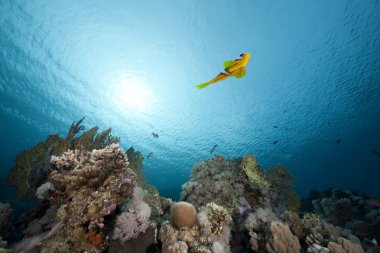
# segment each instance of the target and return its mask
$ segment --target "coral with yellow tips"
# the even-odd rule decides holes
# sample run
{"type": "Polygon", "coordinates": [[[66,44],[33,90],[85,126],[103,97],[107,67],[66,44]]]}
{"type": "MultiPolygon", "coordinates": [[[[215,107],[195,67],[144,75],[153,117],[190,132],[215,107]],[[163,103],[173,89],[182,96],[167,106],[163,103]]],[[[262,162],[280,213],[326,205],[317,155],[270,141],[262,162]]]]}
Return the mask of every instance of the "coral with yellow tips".
{"type": "Polygon", "coordinates": [[[305,214],[304,212],[303,219],[307,220],[311,220],[320,221],[320,216],[317,214],[309,212],[306,212],[305,214]]]}
{"type": "Polygon", "coordinates": [[[248,155],[244,156],[240,166],[248,178],[250,184],[255,184],[260,185],[267,186],[271,185],[265,174],[260,168],[259,164],[257,162],[255,157],[251,155],[248,155]]]}
{"type": "Polygon", "coordinates": [[[201,209],[202,210],[206,213],[208,218],[211,223],[211,232],[217,236],[221,236],[222,234],[223,227],[224,225],[228,225],[232,220],[230,211],[229,211],[223,207],[211,202],[201,209]]]}

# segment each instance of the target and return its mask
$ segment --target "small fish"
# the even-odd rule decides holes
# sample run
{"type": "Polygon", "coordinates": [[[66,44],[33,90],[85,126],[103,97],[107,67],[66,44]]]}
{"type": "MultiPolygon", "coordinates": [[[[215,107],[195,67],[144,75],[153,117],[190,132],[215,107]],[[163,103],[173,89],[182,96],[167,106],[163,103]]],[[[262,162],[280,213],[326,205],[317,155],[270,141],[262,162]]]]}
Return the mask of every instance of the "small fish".
{"type": "Polygon", "coordinates": [[[278,128],[278,126],[274,125],[273,128],[278,128]]]}
{"type": "Polygon", "coordinates": [[[372,153],[379,157],[380,157],[380,152],[375,150],[373,151],[372,152],[372,153]]]}
{"type": "Polygon", "coordinates": [[[226,72],[222,72],[214,78],[207,82],[199,85],[195,86],[196,88],[201,89],[206,87],[211,84],[224,80],[232,76],[239,78],[243,77],[246,73],[246,68],[245,68],[250,58],[250,53],[244,53],[239,56],[242,57],[234,60],[225,61],[224,64],[225,69],[223,70],[226,72]]]}
{"type": "Polygon", "coordinates": [[[341,143],[342,140],[340,139],[338,139],[334,142],[338,144],[341,143]]]}
{"type": "Polygon", "coordinates": [[[274,141],[273,144],[273,145],[278,143],[278,141],[274,141]]]}
{"type": "Polygon", "coordinates": [[[375,206],[380,207],[380,200],[376,199],[366,199],[365,201],[367,205],[375,206]]]}
{"type": "Polygon", "coordinates": [[[149,158],[153,157],[153,152],[151,152],[147,155],[147,159],[151,159],[149,158]]]}
{"type": "Polygon", "coordinates": [[[152,132],[152,136],[155,138],[159,138],[159,135],[156,133],[152,132]]]}
{"type": "Polygon", "coordinates": [[[215,152],[216,149],[218,145],[215,144],[210,151],[211,155],[214,151],[215,152]]]}

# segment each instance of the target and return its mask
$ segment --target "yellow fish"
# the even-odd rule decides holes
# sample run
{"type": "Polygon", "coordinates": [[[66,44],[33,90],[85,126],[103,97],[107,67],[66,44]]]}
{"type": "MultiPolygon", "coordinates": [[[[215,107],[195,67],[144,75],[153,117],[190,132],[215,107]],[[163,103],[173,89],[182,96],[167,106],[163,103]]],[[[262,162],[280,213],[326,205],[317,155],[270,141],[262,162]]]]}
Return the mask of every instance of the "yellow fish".
{"type": "Polygon", "coordinates": [[[234,60],[226,61],[225,60],[224,65],[225,69],[223,70],[226,72],[222,72],[214,78],[207,82],[196,86],[194,87],[201,89],[206,87],[211,84],[224,80],[232,76],[239,78],[243,77],[246,73],[246,68],[245,68],[250,58],[250,53],[244,53],[239,56],[242,57],[234,60]]]}

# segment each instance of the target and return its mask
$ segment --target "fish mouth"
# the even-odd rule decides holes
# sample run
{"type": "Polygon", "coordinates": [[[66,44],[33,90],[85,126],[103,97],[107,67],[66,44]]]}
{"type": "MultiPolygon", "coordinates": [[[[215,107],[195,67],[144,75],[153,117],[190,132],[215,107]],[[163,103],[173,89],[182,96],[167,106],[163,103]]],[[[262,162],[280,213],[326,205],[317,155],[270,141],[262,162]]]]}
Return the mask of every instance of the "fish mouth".
{"type": "Polygon", "coordinates": [[[240,57],[243,57],[250,58],[250,53],[244,53],[240,54],[240,57]]]}

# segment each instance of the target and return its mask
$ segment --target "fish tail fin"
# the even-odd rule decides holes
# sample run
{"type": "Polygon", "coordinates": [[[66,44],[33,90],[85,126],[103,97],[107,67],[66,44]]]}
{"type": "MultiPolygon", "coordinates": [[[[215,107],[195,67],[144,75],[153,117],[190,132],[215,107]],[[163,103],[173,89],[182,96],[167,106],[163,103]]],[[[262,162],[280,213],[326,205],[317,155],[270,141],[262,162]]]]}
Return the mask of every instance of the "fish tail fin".
{"type": "Polygon", "coordinates": [[[208,86],[209,85],[211,84],[208,82],[194,86],[197,87],[195,88],[202,89],[208,86]]]}

